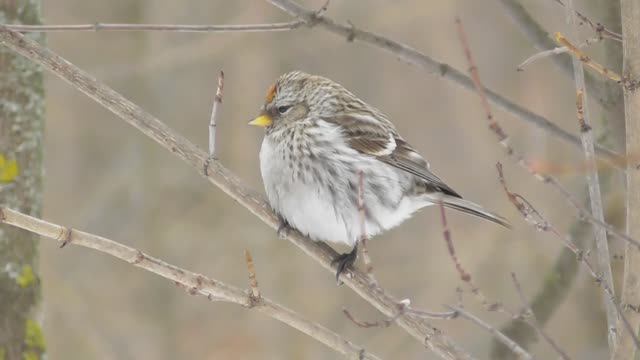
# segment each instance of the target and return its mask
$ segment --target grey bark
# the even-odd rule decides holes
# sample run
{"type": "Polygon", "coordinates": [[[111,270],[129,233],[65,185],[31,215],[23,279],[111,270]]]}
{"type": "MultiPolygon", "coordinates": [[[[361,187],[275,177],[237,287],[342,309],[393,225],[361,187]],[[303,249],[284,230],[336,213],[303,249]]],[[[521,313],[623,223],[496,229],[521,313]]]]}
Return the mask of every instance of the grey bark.
{"type": "MultiPolygon", "coordinates": [[[[16,161],[18,166],[18,176],[13,180],[0,183],[0,204],[36,216],[40,216],[42,200],[43,151],[42,147],[44,115],[43,74],[39,66],[3,47],[0,51],[0,155],[7,161],[16,161]]],[[[31,233],[4,225],[0,225],[0,359],[41,359],[45,351],[39,316],[40,282],[37,275],[38,249],[38,237],[31,233]]],[[[0,23],[40,24],[40,0],[0,0],[0,23]]],[[[40,41],[44,39],[41,34],[29,35],[40,41]]]]}

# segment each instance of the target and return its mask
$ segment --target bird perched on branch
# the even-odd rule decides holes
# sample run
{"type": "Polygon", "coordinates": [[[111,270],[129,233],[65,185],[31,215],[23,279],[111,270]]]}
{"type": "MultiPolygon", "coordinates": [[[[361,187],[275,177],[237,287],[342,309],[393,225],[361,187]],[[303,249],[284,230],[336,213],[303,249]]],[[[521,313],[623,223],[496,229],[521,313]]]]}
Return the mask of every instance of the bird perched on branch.
{"type": "Polygon", "coordinates": [[[440,204],[509,227],[509,221],[465,199],[430,171],[429,164],[409,143],[400,136],[387,116],[358,98],[338,83],[323,77],[296,71],[284,74],[268,89],[264,105],[259,116],[248,124],[266,128],[260,152],[260,166],[268,201],[281,220],[280,233],[291,226],[314,240],[345,244],[352,247],[352,251],[338,256],[333,262],[337,266],[336,278],[356,260],[358,245],[363,236],[372,237],[405,221],[417,210],[429,205],[440,204]],[[364,207],[364,216],[359,210],[359,204],[364,207]],[[358,188],[362,179],[363,189],[358,188]]]}

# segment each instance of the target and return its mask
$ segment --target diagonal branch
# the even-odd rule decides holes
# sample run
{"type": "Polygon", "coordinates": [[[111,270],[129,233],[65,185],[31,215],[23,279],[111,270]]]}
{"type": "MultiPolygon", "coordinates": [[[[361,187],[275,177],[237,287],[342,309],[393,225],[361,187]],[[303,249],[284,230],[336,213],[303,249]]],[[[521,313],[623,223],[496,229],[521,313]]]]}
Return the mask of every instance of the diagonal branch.
{"type": "MultiPolygon", "coordinates": [[[[347,25],[339,24],[334,20],[323,15],[319,16],[316,12],[308,9],[291,0],[266,0],[293,16],[304,20],[309,27],[319,27],[344,38],[348,41],[359,41],[389,53],[408,64],[418,67],[429,73],[439,75],[469,91],[474,91],[474,85],[472,79],[463,73],[447,64],[438,61],[424,54],[409,46],[374,33],[358,29],[351,24],[347,25]]],[[[555,136],[575,145],[580,146],[579,138],[564,130],[554,123],[543,117],[515,103],[490,89],[485,89],[488,100],[498,107],[522,120],[533,124],[555,136]]],[[[620,158],[615,152],[597,145],[598,155],[613,160],[620,158]]]]}
{"type": "Polygon", "coordinates": [[[570,360],[569,356],[566,353],[542,328],[538,321],[534,312],[530,304],[525,295],[521,285],[517,278],[515,273],[512,272],[511,274],[514,285],[523,304],[525,308],[526,315],[531,318],[528,322],[533,327],[537,334],[545,340],[552,348],[561,359],[566,360],[570,360]]]}
{"type": "MultiPolygon", "coordinates": [[[[586,160],[589,167],[586,176],[592,214],[599,222],[604,222],[604,213],[594,147],[595,141],[590,123],[589,108],[585,97],[586,89],[583,66],[580,58],[572,57],[572,61],[577,99],[577,115],[580,131],[580,136],[586,160]]],[[[598,266],[604,281],[611,291],[615,295],[607,236],[607,231],[602,227],[596,225],[593,229],[597,251],[598,266]]],[[[603,300],[607,319],[607,330],[609,350],[613,354],[616,344],[617,333],[616,329],[618,317],[614,304],[604,296],[603,300]]],[[[577,22],[572,0],[566,0],[565,10],[567,22],[570,32],[574,37],[578,35],[577,22]]]]}
{"type": "MultiPolygon", "coordinates": [[[[579,248],[571,236],[562,234],[538,211],[533,206],[529,201],[519,194],[512,192],[508,187],[502,171],[502,166],[499,162],[497,165],[498,177],[509,200],[521,214],[526,221],[540,231],[548,232],[563,243],[564,247],[574,254],[576,259],[588,272],[598,286],[602,289],[605,300],[609,302],[623,322],[627,334],[633,341],[636,346],[640,346],[640,342],[630,326],[629,322],[626,318],[622,308],[619,304],[612,290],[603,279],[601,273],[597,272],[595,268],[591,263],[589,259],[590,253],[579,248]]],[[[631,359],[628,357],[624,357],[620,359],[631,359]]],[[[625,334],[624,333],[616,335],[621,336],[625,334]]]]}
{"type": "MultiPolygon", "coordinates": [[[[586,16],[578,11],[574,11],[576,17],[580,19],[581,22],[589,25],[593,30],[597,32],[600,36],[612,39],[616,41],[622,42],[622,34],[617,33],[608,29],[600,23],[595,23],[590,19],[586,16]]],[[[562,0],[555,0],[555,2],[566,8],[567,5],[564,4],[562,0]]],[[[582,23],[577,23],[580,25],[582,23]]]]}
{"type": "Polygon", "coordinates": [[[146,254],[141,251],[103,237],[45,221],[8,208],[0,207],[0,223],[6,223],[57,241],[90,248],[121,260],[172,281],[177,285],[188,290],[189,294],[201,294],[213,301],[224,301],[255,309],[306,334],[342,354],[351,358],[379,360],[377,356],[367,352],[362,348],[344,339],[338,334],[316,323],[309,321],[293,311],[263,297],[254,297],[252,293],[248,293],[241,289],[170,264],[146,254]]]}
{"type": "MultiPolygon", "coordinates": [[[[611,235],[623,240],[639,249],[640,249],[640,241],[633,238],[615,229],[615,227],[595,217],[590,211],[583,207],[567,189],[553,176],[546,174],[539,170],[540,166],[526,157],[511,146],[510,138],[494,117],[488,102],[484,88],[480,80],[477,67],[473,59],[470,48],[461,24],[460,20],[456,19],[460,39],[470,68],[470,72],[482,104],[489,127],[496,137],[499,143],[504,149],[506,154],[538,180],[549,185],[559,192],[567,201],[571,205],[577,210],[579,216],[595,226],[602,228],[611,235]]],[[[626,160],[619,164],[627,164],[626,160]]],[[[593,164],[589,168],[594,169],[593,164]]]]}
{"type": "Polygon", "coordinates": [[[455,311],[457,315],[470,321],[482,328],[491,334],[499,341],[507,347],[521,359],[525,359],[529,360],[533,359],[533,356],[525,350],[518,344],[514,341],[508,337],[499,330],[476,316],[466,311],[460,307],[450,306],[446,306],[451,310],[455,311]]]}
{"type": "MultiPolygon", "coordinates": [[[[536,48],[541,51],[554,49],[556,46],[551,36],[531,15],[524,7],[519,0],[497,0],[502,6],[512,21],[536,48]]],[[[608,91],[616,86],[615,84],[610,84],[597,77],[592,74],[585,74],[586,85],[589,92],[593,99],[599,101],[604,108],[610,106],[608,91]]],[[[573,78],[573,72],[571,60],[568,56],[551,56],[551,61],[567,75],[573,78]]],[[[600,34],[606,30],[602,26],[602,32],[600,34]]],[[[603,34],[605,37],[609,32],[603,34]]],[[[620,88],[615,90],[620,92],[620,88]]]]}
{"type": "MultiPolygon", "coordinates": [[[[208,154],[179,134],[132,102],[53,52],[18,33],[0,25],[0,43],[44,67],[70,84],[179,157],[207,179],[273,229],[277,229],[279,225],[278,218],[264,198],[248,187],[234,174],[215,159],[210,161],[206,175],[201,171],[208,158],[208,154]]],[[[411,314],[403,314],[396,321],[404,330],[441,357],[447,359],[472,359],[473,357],[444,335],[441,330],[435,328],[418,316],[411,314]]],[[[343,282],[387,317],[392,317],[397,314],[397,301],[387,293],[370,288],[367,275],[355,270],[348,270],[351,275],[343,278],[343,282]]],[[[328,245],[312,241],[296,231],[289,231],[286,238],[329,271],[335,273],[331,262],[337,254],[328,245]]]]}
{"type": "MultiPolygon", "coordinates": [[[[640,253],[637,249],[627,245],[625,249],[624,262],[624,273],[622,286],[621,297],[631,332],[621,334],[613,359],[617,360],[628,359],[637,359],[639,350],[636,337],[640,328],[640,312],[638,308],[640,301],[640,282],[638,277],[640,273],[640,253]]],[[[636,0],[620,0],[621,5],[623,41],[623,73],[625,78],[635,80],[640,79],[640,29],[638,25],[640,21],[640,3],[636,0]]],[[[640,149],[640,92],[637,86],[624,86],[625,129],[626,133],[626,154],[638,153],[640,149]]],[[[626,232],[631,236],[640,236],[640,174],[637,162],[628,165],[626,175],[627,192],[626,197],[626,232]]],[[[619,327],[623,325],[627,328],[627,324],[622,323],[619,327]]]]}

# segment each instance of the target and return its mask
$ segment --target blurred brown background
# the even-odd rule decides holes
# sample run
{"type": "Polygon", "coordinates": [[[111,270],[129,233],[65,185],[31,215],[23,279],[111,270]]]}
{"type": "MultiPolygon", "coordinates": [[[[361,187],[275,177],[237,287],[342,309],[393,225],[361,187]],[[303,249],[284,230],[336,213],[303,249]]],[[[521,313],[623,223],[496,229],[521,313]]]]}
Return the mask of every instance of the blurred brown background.
{"type": "MultiPolygon", "coordinates": [[[[92,32],[49,33],[48,46],[110,85],[204,148],[217,71],[223,68],[227,76],[218,140],[220,160],[255,188],[262,188],[257,158],[263,132],[246,125],[262,104],[266,88],[282,73],[294,69],[321,74],[339,82],[392,117],[400,132],[428,159],[436,173],[465,196],[512,219],[514,231],[506,231],[487,222],[450,212],[449,219],[460,259],[486,294],[515,308],[521,306],[508,274],[516,271],[530,297],[548,280],[546,274],[561,249],[558,241],[524,223],[507,200],[496,178],[495,163],[502,160],[509,182],[564,232],[573,222],[573,210],[550,188],[540,183],[508,160],[488,129],[476,95],[360,43],[351,43],[318,29],[300,29],[291,32],[227,34],[92,32]]],[[[431,359],[435,357],[397,327],[360,329],[341,314],[345,306],[362,319],[375,320],[381,318],[373,309],[288,242],[279,240],[274,232],[168,152],[65,83],[47,74],[47,126],[45,156],[45,218],[111,238],[188,269],[240,286],[247,284],[243,250],[250,249],[255,259],[262,293],[343,335],[386,359],[431,359]]],[[[208,302],[205,298],[191,296],[165,280],[105,256],[73,246],[60,250],[50,241],[41,242],[45,327],[49,359],[330,359],[340,356],[316,341],[272,319],[234,305],[208,302]]],[[[463,71],[467,68],[452,19],[457,15],[463,18],[484,84],[577,134],[573,82],[545,59],[518,73],[515,66],[536,51],[510,22],[496,1],[458,0],[332,0],[327,15],[408,44],[463,71]]],[[[410,298],[414,306],[435,311],[456,300],[455,289],[461,285],[443,240],[436,208],[424,210],[402,226],[371,241],[369,249],[380,283],[397,297],[410,298]]],[[[289,17],[264,1],[76,0],[44,0],[44,24],[68,24],[102,22],[139,23],[232,24],[289,21],[289,17]]],[[[599,292],[591,279],[582,273],[545,329],[577,359],[599,359],[606,354],[605,322],[599,292]]],[[[513,145],[536,158],[570,165],[583,159],[580,151],[497,109],[496,118],[513,137],[513,145]]],[[[463,320],[433,322],[474,354],[487,358],[491,337],[463,320]]],[[[551,1],[522,1],[550,32],[566,30],[563,9],[551,1]]],[[[470,295],[465,296],[468,307],[497,326],[509,320],[503,315],[484,312],[470,295]]],[[[582,194],[583,175],[575,173],[560,177],[575,193],[582,194]]],[[[589,101],[597,134],[606,133],[596,101],[589,101]]],[[[597,14],[597,0],[575,2],[588,13],[597,14]]],[[[553,356],[547,345],[539,343],[533,350],[541,359],[553,356]]],[[[589,49],[596,58],[603,56],[601,43],[589,49]]],[[[318,8],[324,1],[305,1],[306,6],[318,8]]],[[[583,40],[593,35],[589,29],[583,29],[583,40]]],[[[620,186],[614,177],[611,187],[620,186]]]]}

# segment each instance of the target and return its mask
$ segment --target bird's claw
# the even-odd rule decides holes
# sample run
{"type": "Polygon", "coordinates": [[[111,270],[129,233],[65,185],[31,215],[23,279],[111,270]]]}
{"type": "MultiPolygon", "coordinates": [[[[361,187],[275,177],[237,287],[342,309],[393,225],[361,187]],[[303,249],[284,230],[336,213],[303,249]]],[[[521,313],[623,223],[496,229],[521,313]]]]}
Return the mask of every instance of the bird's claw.
{"type": "Polygon", "coordinates": [[[349,253],[339,254],[332,262],[332,266],[337,264],[336,277],[337,284],[341,286],[340,276],[347,268],[352,266],[355,262],[357,258],[358,248],[357,250],[357,244],[349,253]]]}
{"type": "Polygon", "coordinates": [[[279,225],[277,230],[277,234],[280,239],[286,239],[288,235],[290,228],[289,224],[283,218],[279,218],[279,225]]]}
{"type": "Polygon", "coordinates": [[[211,163],[213,160],[217,160],[215,156],[214,155],[210,155],[205,161],[203,165],[203,172],[206,177],[210,176],[209,175],[209,171],[211,163]]]}

